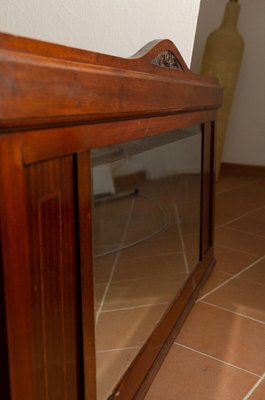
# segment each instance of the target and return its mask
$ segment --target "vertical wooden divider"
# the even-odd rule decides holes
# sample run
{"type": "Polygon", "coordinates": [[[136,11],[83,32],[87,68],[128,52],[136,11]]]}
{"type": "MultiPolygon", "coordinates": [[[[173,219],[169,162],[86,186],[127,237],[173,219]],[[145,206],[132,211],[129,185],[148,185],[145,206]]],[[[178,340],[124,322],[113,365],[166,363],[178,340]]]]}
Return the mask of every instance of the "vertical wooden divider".
{"type": "Polygon", "coordinates": [[[85,400],[96,400],[96,389],[95,344],[94,319],[94,306],[93,283],[93,264],[92,231],[91,188],[91,181],[90,152],[83,152],[76,155],[76,163],[77,189],[78,196],[77,200],[78,210],[78,220],[79,232],[77,232],[80,254],[80,281],[82,308],[82,323],[83,345],[84,378],[85,396],[85,400]]]}
{"type": "MultiPolygon", "coordinates": [[[[0,177],[1,194],[0,199],[2,255],[2,270],[3,290],[5,294],[4,304],[6,325],[7,352],[9,371],[9,382],[5,382],[4,393],[1,389],[1,398],[9,400],[9,396],[14,400],[28,399],[26,400],[34,400],[32,357],[32,310],[30,293],[28,289],[30,285],[29,240],[28,231],[29,227],[27,218],[26,203],[26,196],[20,134],[12,135],[2,135],[0,143],[0,158],[1,162],[0,177]]],[[[3,324],[0,329],[5,329],[3,324]]]]}
{"type": "Polygon", "coordinates": [[[202,133],[203,131],[202,148],[202,176],[201,209],[201,216],[202,214],[201,223],[201,259],[203,259],[205,255],[212,246],[213,244],[213,231],[214,209],[214,142],[213,127],[212,122],[208,122],[203,125],[202,133]]]}

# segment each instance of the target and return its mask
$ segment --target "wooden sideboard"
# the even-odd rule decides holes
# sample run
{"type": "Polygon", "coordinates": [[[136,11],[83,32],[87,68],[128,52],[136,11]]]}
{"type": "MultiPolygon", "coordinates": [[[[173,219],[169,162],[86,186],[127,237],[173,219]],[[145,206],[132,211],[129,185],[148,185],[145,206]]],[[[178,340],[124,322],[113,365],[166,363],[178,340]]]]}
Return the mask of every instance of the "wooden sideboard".
{"type": "Polygon", "coordinates": [[[0,265],[0,372],[1,397],[6,400],[96,400],[96,383],[92,240],[91,149],[154,136],[191,125],[200,125],[202,132],[200,255],[197,265],[180,293],[173,301],[165,314],[120,380],[109,398],[126,400],[143,398],[171,343],[214,263],[213,248],[214,141],[214,131],[216,112],[222,101],[222,91],[216,80],[193,74],[188,68],[173,43],[167,40],[152,42],[129,60],[4,34],[0,34],[0,217],[1,230],[0,265]]]}

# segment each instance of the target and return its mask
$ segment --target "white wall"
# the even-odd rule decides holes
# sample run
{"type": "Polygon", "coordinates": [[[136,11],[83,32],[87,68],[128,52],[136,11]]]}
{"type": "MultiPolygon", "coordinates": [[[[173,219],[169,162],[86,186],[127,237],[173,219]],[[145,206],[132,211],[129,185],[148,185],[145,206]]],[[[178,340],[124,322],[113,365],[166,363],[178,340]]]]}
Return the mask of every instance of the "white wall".
{"type": "MultiPolygon", "coordinates": [[[[241,1],[241,9],[238,24],[238,28],[245,41],[245,50],[230,119],[224,148],[223,157],[223,162],[257,165],[265,165],[265,114],[264,110],[265,98],[265,47],[264,43],[265,39],[265,0],[252,0],[250,1],[241,1]]],[[[214,30],[220,25],[227,0],[201,0],[201,4],[192,62],[192,70],[196,72],[200,71],[201,60],[206,39],[209,33],[214,30]]]]}
{"type": "Polygon", "coordinates": [[[127,57],[133,54],[150,41],[154,39],[167,38],[172,40],[177,46],[188,65],[190,64],[200,0],[15,0],[0,0],[0,31],[6,32],[95,51],[127,57]]]}
{"type": "MultiPolygon", "coordinates": [[[[156,39],[170,39],[175,43],[187,64],[190,65],[199,8],[200,0],[16,0],[0,0],[0,31],[95,51],[125,57],[129,57],[150,41],[156,39]]],[[[96,168],[94,173],[97,183],[94,189],[98,194],[104,191],[113,192],[113,186],[109,171],[96,168]]]]}

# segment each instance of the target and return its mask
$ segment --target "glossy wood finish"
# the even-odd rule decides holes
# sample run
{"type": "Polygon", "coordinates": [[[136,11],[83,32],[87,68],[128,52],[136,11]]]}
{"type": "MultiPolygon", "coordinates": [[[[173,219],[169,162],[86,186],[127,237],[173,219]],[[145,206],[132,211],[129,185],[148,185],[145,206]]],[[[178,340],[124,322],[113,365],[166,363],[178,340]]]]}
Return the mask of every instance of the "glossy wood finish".
{"type": "Polygon", "coordinates": [[[73,168],[72,155],[30,166],[25,169],[27,192],[28,221],[30,221],[30,260],[31,282],[33,345],[33,365],[37,367],[34,374],[35,396],[40,399],[58,399],[71,400],[79,397],[79,363],[76,343],[79,339],[77,333],[78,320],[79,316],[77,305],[77,278],[76,269],[74,211],[73,168]]]}
{"type": "MultiPolygon", "coordinates": [[[[5,398],[10,398],[10,391],[9,372],[8,368],[9,364],[8,357],[8,352],[7,327],[3,325],[0,330],[0,355],[1,353],[0,362],[0,372],[1,370],[0,379],[0,386],[2,394],[5,398]]],[[[0,321],[6,321],[6,311],[4,301],[4,296],[0,296],[0,321]]],[[[3,270],[1,248],[0,249],[0,293],[4,293],[3,270]]],[[[2,242],[1,237],[0,238],[0,242],[2,242]]]]}
{"type": "Polygon", "coordinates": [[[3,291],[1,293],[1,301],[5,306],[5,313],[4,318],[1,322],[1,329],[6,330],[7,344],[8,362],[5,373],[9,372],[8,382],[4,382],[1,392],[7,395],[10,393],[11,399],[28,398],[33,398],[33,389],[32,350],[32,315],[31,303],[29,254],[30,256],[29,233],[26,204],[26,192],[21,153],[21,134],[1,135],[0,146],[0,158],[1,162],[0,177],[1,194],[0,198],[1,216],[1,242],[3,291]]]}
{"type": "Polygon", "coordinates": [[[213,210],[214,200],[214,186],[215,182],[214,177],[214,150],[215,146],[214,135],[214,128],[213,123],[206,123],[203,127],[203,141],[202,164],[202,196],[201,200],[202,208],[201,213],[202,213],[201,236],[201,259],[203,259],[208,250],[213,246],[213,234],[214,220],[213,222],[214,214],[213,210]]]}
{"type": "Polygon", "coordinates": [[[77,152],[81,152],[90,148],[106,146],[124,141],[127,141],[142,137],[149,136],[183,127],[211,121],[215,118],[215,111],[212,110],[208,111],[200,111],[184,114],[161,117],[145,118],[140,118],[136,120],[107,122],[100,124],[83,125],[63,128],[45,129],[37,131],[27,131],[23,137],[23,155],[25,164],[29,164],[55,157],[59,157],[65,154],[71,154],[77,152]]]}
{"type": "Polygon", "coordinates": [[[77,213],[79,222],[78,227],[78,240],[80,244],[79,250],[80,252],[80,264],[81,268],[80,275],[81,302],[82,324],[82,343],[84,368],[83,377],[84,377],[85,399],[92,399],[96,398],[95,362],[95,341],[94,318],[93,276],[92,253],[92,226],[91,197],[90,154],[87,152],[77,154],[75,162],[76,180],[77,186],[76,190],[78,209],[77,213]]]}
{"type": "Polygon", "coordinates": [[[94,332],[91,233],[90,149],[200,123],[204,123],[202,198],[201,260],[180,296],[176,298],[158,326],[118,385],[111,398],[129,400],[143,397],[171,342],[198,290],[214,262],[211,236],[213,208],[213,123],[217,108],[221,105],[222,92],[216,80],[203,77],[191,73],[174,45],[170,41],[152,42],[130,59],[123,59],[12,36],[0,33],[0,182],[1,188],[0,207],[1,241],[0,286],[1,350],[1,393],[6,400],[95,400],[95,341],[94,332]],[[163,54],[170,55],[171,62],[165,62],[163,54]]]}
{"type": "Polygon", "coordinates": [[[15,39],[1,35],[0,40],[1,51],[0,73],[2,78],[0,84],[0,90],[5,101],[1,104],[0,127],[5,128],[15,126],[44,125],[58,123],[67,123],[79,120],[85,122],[92,120],[116,119],[167,114],[190,110],[217,108],[221,100],[221,91],[216,89],[216,81],[203,78],[190,72],[175,47],[170,41],[154,42],[133,59],[125,60],[86,52],[86,56],[81,52],[79,57],[73,50],[71,58],[66,57],[72,50],[59,46],[51,46],[50,51],[48,45],[44,43],[28,41],[29,46],[33,47],[33,52],[18,51],[24,44],[18,45],[15,39]],[[164,49],[174,52],[183,67],[184,71],[177,71],[178,75],[176,80],[176,71],[169,68],[160,68],[150,62],[164,49]],[[13,109],[17,110],[14,119],[13,109]],[[45,58],[46,53],[53,55],[45,58]],[[65,57],[61,56],[65,48],[65,57]]]}

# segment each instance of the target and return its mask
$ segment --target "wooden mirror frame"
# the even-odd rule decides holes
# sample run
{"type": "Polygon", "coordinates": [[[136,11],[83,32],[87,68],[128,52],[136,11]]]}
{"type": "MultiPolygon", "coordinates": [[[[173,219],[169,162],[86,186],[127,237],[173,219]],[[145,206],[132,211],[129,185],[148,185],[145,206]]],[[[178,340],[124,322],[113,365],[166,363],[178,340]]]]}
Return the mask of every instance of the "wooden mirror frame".
{"type": "MultiPolygon", "coordinates": [[[[77,389],[67,396],[68,400],[96,400],[95,349],[93,295],[91,222],[90,149],[153,135],[191,125],[202,124],[202,164],[200,261],[185,285],[116,387],[109,399],[142,399],[214,263],[213,246],[214,148],[214,128],[217,109],[222,103],[222,91],[216,80],[194,74],[190,71],[173,43],[168,40],[152,42],[128,60],[0,33],[0,182],[1,192],[0,209],[1,237],[0,258],[0,324],[1,370],[0,379],[1,393],[5,400],[41,400],[34,387],[33,334],[34,330],[34,309],[40,305],[41,324],[45,332],[47,315],[52,312],[51,304],[45,303],[47,297],[52,296],[52,304],[57,305],[62,301],[61,313],[57,318],[63,323],[46,335],[76,344],[73,353],[76,361],[74,378],[57,370],[56,381],[66,390],[69,376],[75,383],[77,389]],[[48,278],[44,267],[47,263],[55,268],[62,290],[70,282],[67,300],[54,296],[52,282],[48,278]],[[75,331],[67,330],[67,308],[71,307],[75,323],[75,331]],[[36,301],[33,293],[34,279],[41,282],[42,291],[36,301]],[[65,202],[69,214],[57,213],[57,202],[65,202]],[[56,242],[57,235],[67,234],[68,248],[63,245],[65,238],[56,242]]],[[[54,344],[44,335],[43,342],[44,365],[47,357],[52,357],[54,344]]],[[[48,363],[46,370],[45,400],[53,400],[49,377],[48,363]]],[[[61,399],[67,399],[62,392],[61,399]]]]}

